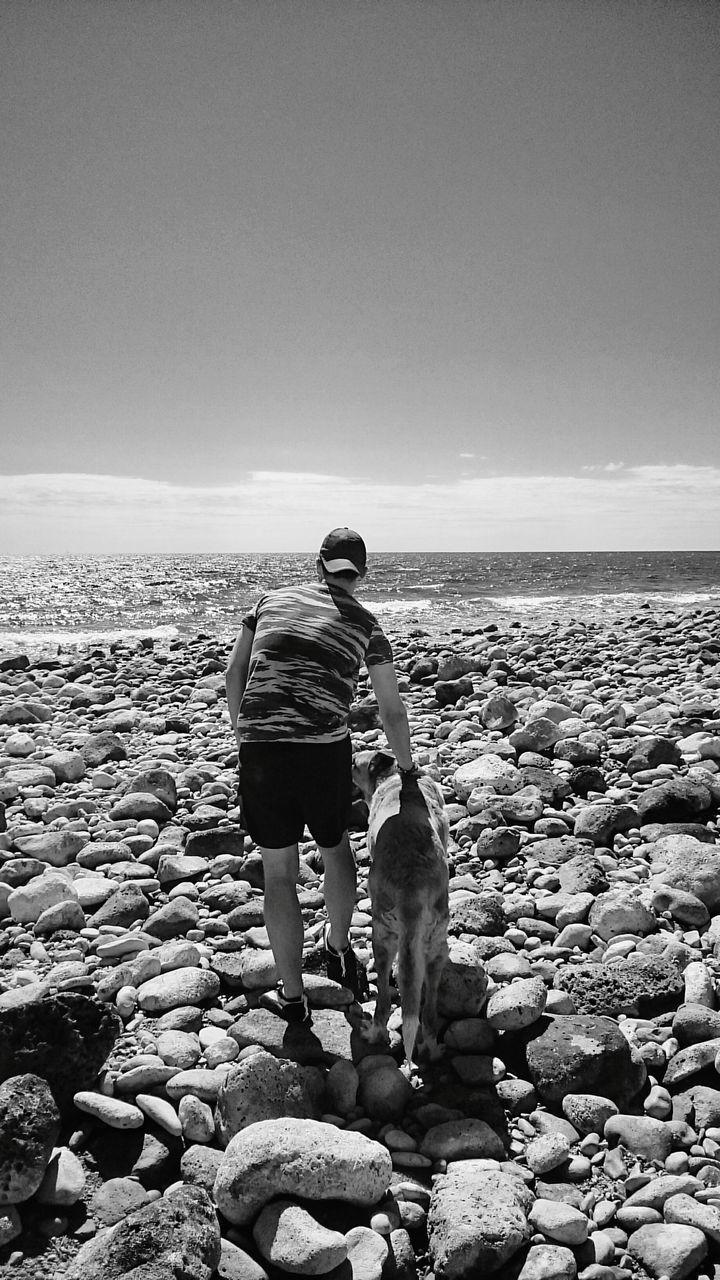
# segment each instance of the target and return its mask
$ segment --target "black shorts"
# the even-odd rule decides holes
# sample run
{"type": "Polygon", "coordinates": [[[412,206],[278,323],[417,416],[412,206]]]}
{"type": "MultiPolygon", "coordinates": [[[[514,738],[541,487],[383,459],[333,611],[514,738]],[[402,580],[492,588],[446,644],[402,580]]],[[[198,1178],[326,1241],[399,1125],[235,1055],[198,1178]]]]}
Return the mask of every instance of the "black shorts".
{"type": "Polygon", "coordinates": [[[352,747],[349,735],[341,741],[329,743],[253,742],[242,743],[239,751],[240,769],[239,802],[242,808],[244,826],[255,843],[264,848],[274,849],[286,847],[301,840],[306,826],[319,846],[330,848],[340,843],[349,823],[352,806],[352,747]]]}

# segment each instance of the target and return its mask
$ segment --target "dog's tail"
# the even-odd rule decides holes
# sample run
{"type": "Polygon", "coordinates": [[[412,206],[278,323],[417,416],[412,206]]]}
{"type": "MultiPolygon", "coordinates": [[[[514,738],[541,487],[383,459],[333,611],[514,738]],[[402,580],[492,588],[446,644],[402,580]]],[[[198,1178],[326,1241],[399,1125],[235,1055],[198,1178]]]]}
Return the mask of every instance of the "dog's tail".
{"type": "Polygon", "coordinates": [[[423,905],[408,918],[400,920],[398,955],[398,984],[402,1010],[402,1036],[407,1064],[411,1064],[420,1023],[420,1015],[426,967],[427,908],[423,905]]]}

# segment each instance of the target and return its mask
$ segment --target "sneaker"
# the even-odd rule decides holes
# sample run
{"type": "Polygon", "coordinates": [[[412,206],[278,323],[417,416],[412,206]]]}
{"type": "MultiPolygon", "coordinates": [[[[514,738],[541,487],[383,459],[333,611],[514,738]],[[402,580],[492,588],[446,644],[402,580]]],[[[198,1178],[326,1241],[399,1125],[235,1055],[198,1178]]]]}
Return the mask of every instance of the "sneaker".
{"type": "Polygon", "coordinates": [[[330,924],[326,923],[323,933],[323,948],[322,952],[326,975],[329,979],[351,990],[356,1000],[361,1001],[369,997],[369,987],[366,970],[353,951],[349,943],[343,952],[336,951],[329,942],[330,924]]]}
{"type": "Polygon", "coordinates": [[[312,1021],[312,1016],[309,1006],[308,998],[305,992],[299,997],[290,1000],[283,994],[282,983],[278,983],[277,989],[263,993],[259,998],[259,1005],[282,1019],[290,1025],[302,1025],[309,1026],[312,1021]]]}

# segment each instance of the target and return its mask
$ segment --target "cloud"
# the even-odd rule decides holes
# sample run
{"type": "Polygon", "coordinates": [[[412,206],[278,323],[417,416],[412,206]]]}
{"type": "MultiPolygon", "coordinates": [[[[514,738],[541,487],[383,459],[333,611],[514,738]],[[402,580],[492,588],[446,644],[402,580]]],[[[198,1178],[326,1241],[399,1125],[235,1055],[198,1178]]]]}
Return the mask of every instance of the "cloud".
{"type": "Polygon", "coordinates": [[[585,465],[582,467],[582,471],[587,472],[603,472],[610,473],[623,470],[624,466],[624,462],[608,462],[607,464],[601,465],[585,465]]]}
{"type": "Polygon", "coordinates": [[[610,466],[584,469],[580,475],[467,476],[412,485],[310,472],[258,471],[219,486],[183,485],[137,477],[79,474],[41,474],[0,477],[0,551],[12,554],[169,551],[312,551],[328,527],[345,523],[360,528],[374,550],[616,550],[711,549],[719,547],[720,467],[685,465],[610,466]]]}

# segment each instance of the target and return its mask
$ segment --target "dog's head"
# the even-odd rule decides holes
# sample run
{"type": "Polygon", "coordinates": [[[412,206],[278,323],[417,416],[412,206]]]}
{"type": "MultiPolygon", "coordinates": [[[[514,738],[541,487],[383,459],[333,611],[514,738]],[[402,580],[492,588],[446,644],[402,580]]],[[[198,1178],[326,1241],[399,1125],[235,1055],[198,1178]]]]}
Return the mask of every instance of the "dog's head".
{"type": "Polygon", "coordinates": [[[386,776],[395,769],[396,763],[394,755],[384,751],[376,750],[365,750],[354,755],[352,772],[353,782],[361,792],[365,800],[369,803],[379,780],[386,776]]]}

